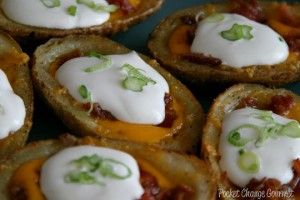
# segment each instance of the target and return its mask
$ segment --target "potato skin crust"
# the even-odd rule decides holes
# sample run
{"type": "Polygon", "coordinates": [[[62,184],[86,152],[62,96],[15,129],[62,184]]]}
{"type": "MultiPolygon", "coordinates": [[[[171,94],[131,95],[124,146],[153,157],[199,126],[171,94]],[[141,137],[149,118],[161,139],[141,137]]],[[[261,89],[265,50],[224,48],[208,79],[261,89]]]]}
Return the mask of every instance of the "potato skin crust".
{"type": "MultiPolygon", "coordinates": [[[[194,16],[201,11],[210,10],[214,6],[214,12],[229,12],[228,4],[222,3],[216,3],[214,4],[207,4],[182,10],[174,13],[166,18],[157,26],[149,37],[148,46],[152,55],[167,69],[176,76],[189,82],[202,84],[205,82],[224,82],[235,83],[239,82],[246,83],[258,83],[270,85],[280,85],[300,80],[300,60],[286,61],[282,63],[274,65],[259,65],[246,67],[239,69],[224,65],[216,66],[201,65],[184,60],[170,53],[168,46],[168,41],[171,34],[175,29],[177,27],[182,24],[181,16],[194,16]]],[[[261,3],[263,8],[270,6],[272,2],[266,2],[262,1],[261,3]]],[[[294,6],[300,9],[300,4],[295,2],[294,6]]]]}
{"type": "MultiPolygon", "coordinates": [[[[33,61],[33,69],[32,71],[34,84],[36,88],[67,126],[76,133],[82,135],[90,135],[98,137],[104,137],[118,139],[118,137],[113,137],[109,134],[110,130],[106,129],[101,126],[101,119],[99,123],[93,118],[87,115],[86,110],[79,109],[78,105],[74,105],[74,99],[66,92],[61,92],[61,87],[57,81],[49,73],[49,66],[55,59],[62,55],[67,54],[75,50],[80,50],[81,53],[86,53],[92,51],[98,51],[103,54],[121,54],[130,52],[130,50],[115,42],[95,35],[86,36],[85,34],[80,36],[71,36],[59,39],[51,39],[45,44],[38,47],[34,54],[33,61]]],[[[194,152],[198,150],[198,145],[201,138],[204,121],[204,114],[201,106],[189,90],[169,73],[160,67],[156,61],[142,55],[140,56],[164,77],[169,84],[171,95],[178,100],[181,105],[184,109],[184,120],[181,126],[177,126],[169,131],[173,136],[167,137],[156,143],[151,144],[165,149],[183,152],[194,152]]]]}
{"type": "MultiPolygon", "coordinates": [[[[194,156],[182,155],[177,153],[165,151],[142,145],[128,142],[106,139],[102,138],[97,140],[93,139],[90,141],[96,141],[95,145],[116,149],[127,152],[137,158],[140,158],[150,163],[154,167],[160,171],[176,185],[183,184],[191,187],[195,192],[195,196],[193,200],[204,199],[210,200],[215,199],[216,189],[215,183],[213,178],[211,178],[211,172],[205,163],[194,156]]],[[[8,200],[7,185],[15,169],[23,163],[31,159],[44,158],[52,155],[64,148],[77,145],[87,138],[81,140],[69,135],[64,135],[58,140],[54,140],[42,141],[29,144],[23,149],[17,152],[7,159],[0,162],[0,191],[1,189],[0,198],[2,200],[8,200]]]]}
{"type": "MultiPolygon", "coordinates": [[[[4,30],[8,33],[15,38],[21,39],[28,38],[32,38],[40,40],[48,39],[52,37],[62,37],[73,34],[89,34],[110,35],[114,34],[118,32],[127,30],[130,26],[144,20],[149,16],[159,9],[163,3],[164,0],[148,0],[146,1],[142,1],[136,11],[131,14],[127,15],[121,19],[111,19],[101,25],[84,28],[78,28],[66,30],[64,29],[53,29],[37,27],[20,24],[11,20],[5,16],[4,12],[0,8],[0,28],[4,30]]],[[[0,0],[0,4],[3,2],[0,0]]]]}
{"type": "MultiPolygon", "coordinates": [[[[28,62],[25,63],[17,64],[12,64],[9,68],[3,69],[6,74],[8,71],[12,71],[15,73],[9,73],[8,78],[11,85],[14,91],[17,95],[21,97],[24,102],[26,111],[26,117],[25,115],[24,125],[18,130],[14,133],[5,138],[0,140],[0,159],[7,156],[17,149],[23,146],[25,143],[32,125],[33,105],[33,92],[31,80],[29,67],[28,66],[28,62]]],[[[0,39],[1,45],[0,56],[3,55],[9,54],[10,51],[17,51],[18,53],[22,52],[20,46],[7,34],[0,30],[0,39]]],[[[0,68],[1,70],[1,63],[0,68]]]]}
{"type": "MultiPolygon", "coordinates": [[[[215,100],[208,114],[207,121],[204,128],[202,142],[202,155],[204,159],[209,163],[213,171],[213,176],[217,179],[218,189],[220,191],[227,191],[236,190],[237,188],[225,177],[220,168],[218,163],[220,158],[219,149],[218,151],[219,142],[222,126],[222,122],[226,114],[234,110],[239,104],[242,99],[251,95],[256,94],[262,94],[262,92],[265,96],[284,95],[290,95],[298,99],[300,97],[290,91],[283,89],[272,89],[261,85],[255,84],[238,84],[229,88],[223,93],[218,96],[215,100]]],[[[258,104],[262,103],[263,105],[268,99],[262,99],[256,98],[258,104]]],[[[234,199],[232,198],[223,196],[222,200],[223,199],[234,199]]],[[[220,192],[221,196],[222,192],[220,192]]]]}

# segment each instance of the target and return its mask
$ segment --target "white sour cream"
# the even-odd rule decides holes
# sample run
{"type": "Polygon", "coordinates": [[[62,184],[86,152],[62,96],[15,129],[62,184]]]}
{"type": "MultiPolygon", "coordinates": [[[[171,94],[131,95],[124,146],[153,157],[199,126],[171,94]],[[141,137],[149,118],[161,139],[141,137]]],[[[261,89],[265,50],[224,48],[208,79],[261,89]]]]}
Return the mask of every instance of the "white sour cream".
{"type": "MultiPolygon", "coordinates": [[[[219,145],[219,151],[221,156],[220,165],[221,169],[226,172],[229,179],[235,184],[241,187],[246,186],[252,178],[260,180],[264,178],[274,178],[278,180],[283,184],[289,183],[293,177],[292,164],[293,160],[300,158],[300,138],[292,138],[285,136],[279,136],[276,138],[270,138],[260,147],[255,146],[255,141],[250,142],[244,147],[236,147],[228,142],[228,133],[232,130],[244,124],[253,124],[262,127],[267,124],[265,122],[254,117],[254,114],[258,112],[258,109],[248,108],[243,108],[232,112],[225,116],[223,123],[222,132],[219,145]],[[239,150],[243,148],[246,151],[250,151],[254,153],[259,157],[260,163],[260,170],[256,173],[246,173],[240,169],[237,163],[239,156],[239,150]]],[[[275,121],[281,124],[286,124],[293,121],[273,113],[272,116],[275,121]]],[[[241,134],[255,135],[254,129],[242,129],[241,134]]]]}
{"type": "Polygon", "coordinates": [[[68,89],[69,94],[74,97],[77,101],[86,102],[79,93],[79,86],[84,84],[91,93],[92,101],[100,104],[101,108],[108,111],[119,120],[131,123],[142,124],[160,124],[165,119],[165,104],[164,99],[165,93],[169,93],[169,86],[165,79],[156,71],[139,57],[137,53],[133,51],[131,53],[120,55],[109,55],[112,60],[112,66],[109,68],[91,73],[83,72],[88,67],[102,62],[98,58],[92,57],[81,57],[72,59],[64,63],[56,72],[56,78],[61,85],[68,89]],[[127,63],[141,70],[140,72],[154,80],[157,84],[149,84],[143,87],[143,91],[139,92],[136,92],[126,89],[122,86],[122,82],[126,77],[126,73],[122,70],[122,66],[127,63]]]}
{"type": "MultiPolygon", "coordinates": [[[[107,148],[98,147],[85,145],[85,146],[72,147],[64,149],[48,159],[43,165],[41,171],[40,183],[43,194],[46,196],[47,200],[92,200],[99,199],[112,200],[132,200],[139,199],[143,193],[143,189],[139,181],[140,175],[139,169],[136,160],[130,155],[120,151],[107,148]],[[103,185],[95,184],[69,183],[65,183],[65,176],[72,170],[76,169],[76,165],[72,164],[72,161],[77,160],[84,156],[91,156],[95,154],[104,158],[109,158],[121,162],[130,168],[131,174],[127,179],[115,179],[101,176],[98,172],[94,172],[99,176],[98,178],[104,183],[103,185]]],[[[124,168],[113,165],[114,171],[119,174],[124,174],[124,168]]]]}
{"type": "MultiPolygon", "coordinates": [[[[106,12],[97,12],[93,10],[85,5],[76,3],[76,0],[61,0],[61,6],[53,8],[49,8],[44,5],[41,0],[3,0],[1,5],[3,11],[8,18],[18,23],[32,26],[50,28],[67,29],[88,27],[96,25],[100,25],[109,20],[110,14],[106,12]],[[68,15],[67,8],[73,5],[77,7],[77,11],[75,16],[68,15]]],[[[97,4],[108,5],[107,1],[103,0],[92,0],[97,4]]]]}
{"type": "Polygon", "coordinates": [[[212,22],[209,20],[203,20],[199,22],[196,32],[194,40],[191,47],[191,51],[195,53],[199,53],[221,59],[222,64],[231,66],[237,68],[254,65],[272,65],[280,63],[287,59],[289,52],[288,46],[281,36],[269,27],[248,19],[240,15],[234,14],[223,14],[224,20],[212,22]],[[219,34],[223,31],[229,30],[235,24],[251,26],[253,28],[250,32],[253,36],[251,40],[241,39],[234,41],[230,41],[224,38],[219,34]]]}
{"type": "Polygon", "coordinates": [[[6,137],[10,134],[16,131],[22,127],[23,126],[26,113],[25,106],[23,101],[19,96],[14,93],[12,88],[5,74],[1,69],[0,71],[0,139],[2,139],[6,137]]]}

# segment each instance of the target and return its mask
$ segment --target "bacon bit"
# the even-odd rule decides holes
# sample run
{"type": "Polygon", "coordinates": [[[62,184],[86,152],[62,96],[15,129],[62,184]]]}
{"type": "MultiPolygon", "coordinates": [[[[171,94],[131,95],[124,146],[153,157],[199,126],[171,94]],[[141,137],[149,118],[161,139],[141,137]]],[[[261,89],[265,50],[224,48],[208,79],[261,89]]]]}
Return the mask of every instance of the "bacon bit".
{"type": "Polygon", "coordinates": [[[282,22],[288,25],[293,26],[300,26],[300,19],[296,17],[296,16],[292,9],[289,5],[285,3],[282,3],[277,6],[277,12],[275,11],[279,16],[278,16],[281,21],[282,22]]]}
{"type": "Polygon", "coordinates": [[[155,177],[148,173],[142,170],[141,169],[140,176],[140,180],[141,184],[144,189],[144,193],[141,198],[140,200],[156,200],[158,195],[160,192],[160,188],[155,177]]]}
{"type": "MultiPolygon", "coordinates": [[[[93,116],[101,119],[112,120],[116,120],[116,118],[108,111],[102,109],[99,103],[93,103],[93,108],[91,114],[93,116]]],[[[83,104],[84,109],[89,110],[90,108],[90,103],[87,103],[83,104]]]]}
{"type": "Polygon", "coordinates": [[[290,95],[276,95],[272,97],[270,105],[270,110],[271,110],[275,113],[281,115],[287,115],[289,110],[290,110],[295,103],[294,98],[290,95]]]}
{"type": "Polygon", "coordinates": [[[189,54],[180,55],[181,58],[189,61],[194,63],[201,64],[206,64],[212,66],[218,66],[222,64],[222,61],[220,59],[209,56],[205,56],[204,54],[198,53],[187,53],[189,54]]]}
{"type": "Polygon", "coordinates": [[[183,15],[185,16],[180,17],[180,19],[182,22],[183,23],[187,25],[192,25],[196,24],[196,21],[195,16],[187,15],[183,15]]]}
{"type": "Polygon", "coordinates": [[[24,189],[21,187],[13,187],[11,188],[10,189],[10,197],[11,199],[22,200],[26,200],[28,199],[26,193],[25,189],[24,189]]]}
{"type": "Polygon", "coordinates": [[[164,121],[160,124],[157,126],[162,127],[168,128],[172,127],[174,121],[177,117],[176,112],[173,107],[173,99],[171,95],[169,94],[165,94],[164,100],[165,102],[165,117],[164,121]]]}
{"type": "Polygon", "coordinates": [[[133,11],[134,11],[134,7],[132,6],[128,0],[108,0],[108,3],[111,4],[118,5],[123,12],[127,14],[133,11]]]}
{"type": "Polygon", "coordinates": [[[300,51],[300,36],[298,37],[286,37],[285,39],[287,42],[290,50],[294,52],[296,52],[300,51]]]}
{"type": "Polygon", "coordinates": [[[185,185],[180,185],[176,187],[165,192],[162,198],[160,199],[165,200],[188,200],[192,199],[193,191],[191,188],[185,185]]]}
{"type": "Polygon", "coordinates": [[[231,12],[239,14],[244,16],[252,20],[254,20],[260,22],[264,21],[265,19],[264,15],[263,14],[262,9],[259,4],[257,0],[229,0],[230,2],[231,8],[231,12]]]}
{"type": "Polygon", "coordinates": [[[244,98],[240,101],[240,103],[238,107],[241,108],[250,107],[254,108],[258,108],[258,102],[256,98],[250,97],[249,96],[244,98]]]}

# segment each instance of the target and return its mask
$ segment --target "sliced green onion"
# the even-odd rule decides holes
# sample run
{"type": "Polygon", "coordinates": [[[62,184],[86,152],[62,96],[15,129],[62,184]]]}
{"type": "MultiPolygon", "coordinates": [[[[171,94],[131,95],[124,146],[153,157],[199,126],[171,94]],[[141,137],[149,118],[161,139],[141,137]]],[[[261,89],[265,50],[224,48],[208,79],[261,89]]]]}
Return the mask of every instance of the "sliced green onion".
{"type": "Polygon", "coordinates": [[[147,77],[140,72],[143,70],[133,67],[132,65],[128,64],[124,64],[122,67],[122,71],[123,70],[127,73],[127,77],[123,80],[123,87],[126,89],[131,90],[135,92],[141,92],[143,89],[143,87],[149,84],[156,84],[156,82],[152,79],[149,77],[147,77]]]}
{"type": "Polygon", "coordinates": [[[70,5],[67,9],[68,14],[72,16],[75,16],[77,11],[77,7],[73,5],[71,7],[70,5]]]}
{"type": "Polygon", "coordinates": [[[76,160],[71,161],[71,164],[74,164],[76,167],[76,169],[65,175],[64,179],[66,183],[70,183],[93,184],[98,184],[102,186],[105,186],[105,184],[99,180],[99,176],[97,176],[97,172],[98,173],[103,177],[122,180],[123,179],[129,178],[132,174],[131,170],[128,166],[121,162],[110,158],[104,158],[99,156],[95,154],[91,155],[93,156],[83,156],[80,158],[76,160]],[[124,174],[125,175],[116,173],[113,169],[117,167],[120,168],[120,167],[125,169],[126,173],[124,174]]]}
{"type": "Polygon", "coordinates": [[[243,129],[251,128],[252,129],[258,130],[258,127],[254,125],[250,124],[246,124],[238,127],[229,132],[228,137],[228,142],[234,146],[241,147],[245,146],[248,142],[255,140],[255,138],[251,137],[253,138],[248,137],[250,138],[245,137],[241,137],[240,131],[243,129]]]}
{"type": "Polygon", "coordinates": [[[246,25],[240,25],[235,23],[229,30],[224,31],[220,32],[220,35],[225,39],[230,41],[234,41],[242,39],[249,40],[253,38],[253,34],[252,36],[251,31],[253,28],[253,27],[246,25]]]}
{"type": "Polygon", "coordinates": [[[225,17],[224,14],[219,13],[215,13],[211,15],[204,19],[206,23],[207,22],[212,23],[223,21],[225,17]]]}
{"type": "Polygon", "coordinates": [[[79,93],[83,99],[87,100],[91,100],[91,93],[90,92],[85,85],[80,85],[79,89],[79,93]]]}
{"type": "Polygon", "coordinates": [[[300,136],[300,127],[299,123],[295,121],[292,121],[290,122],[285,125],[284,126],[281,131],[281,134],[285,135],[292,138],[299,138],[300,136]]]}
{"type": "Polygon", "coordinates": [[[91,73],[96,71],[101,70],[108,68],[112,66],[112,61],[111,57],[102,55],[96,52],[90,52],[89,56],[91,57],[95,57],[101,60],[102,62],[98,64],[94,65],[91,66],[84,69],[85,72],[87,73],[91,73]]]}
{"type": "Polygon", "coordinates": [[[281,37],[279,37],[279,41],[282,42],[285,40],[281,37]]]}
{"type": "Polygon", "coordinates": [[[59,7],[61,4],[60,0],[41,0],[41,1],[44,5],[45,6],[49,8],[52,8],[59,7]]]}
{"type": "Polygon", "coordinates": [[[258,157],[255,153],[251,152],[243,152],[239,157],[237,163],[238,161],[238,165],[241,170],[247,173],[257,173],[260,169],[260,162],[258,157]]]}
{"type": "Polygon", "coordinates": [[[135,92],[140,92],[144,89],[142,88],[147,85],[147,82],[141,79],[134,77],[127,77],[123,82],[124,89],[125,88],[129,90],[131,90],[135,92]]]}
{"type": "Polygon", "coordinates": [[[75,1],[79,4],[82,4],[90,8],[95,11],[100,12],[115,12],[118,8],[118,6],[114,5],[105,5],[97,4],[92,0],[77,0],[75,1]]]}

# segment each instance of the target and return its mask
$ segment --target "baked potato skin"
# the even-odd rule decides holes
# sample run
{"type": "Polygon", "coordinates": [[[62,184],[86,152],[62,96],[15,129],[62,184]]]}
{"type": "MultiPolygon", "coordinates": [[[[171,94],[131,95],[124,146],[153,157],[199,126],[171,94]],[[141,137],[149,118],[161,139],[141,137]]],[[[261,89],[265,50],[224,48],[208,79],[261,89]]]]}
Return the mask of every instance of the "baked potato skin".
{"type": "MultiPolygon", "coordinates": [[[[125,16],[120,19],[111,19],[101,25],[94,26],[86,28],[78,28],[66,30],[64,29],[51,29],[31,26],[20,24],[11,20],[5,16],[4,12],[0,8],[0,28],[6,31],[15,38],[20,39],[28,38],[28,37],[39,40],[48,39],[52,37],[62,37],[73,34],[91,34],[110,35],[114,34],[118,32],[127,30],[130,26],[139,22],[145,19],[160,8],[164,0],[148,0],[146,1],[142,1],[138,7],[135,11],[125,16]]],[[[0,4],[3,2],[0,0],[0,4]]]]}
{"type": "MultiPolygon", "coordinates": [[[[117,54],[128,53],[130,50],[108,39],[102,38],[98,36],[83,36],[70,36],[63,39],[53,39],[38,48],[34,54],[33,61],[33,72],[32,70],[34,84],[37,90],[44,96],[47,103],[53,108],[56,113],[71,130],[81,135],[90,135],[98,137],[106,137],[111,138],[109,131],[102,128],[95,119],[87,115],[86,110],[78,108],[78,105],[74,105],[74,99],[65,91],[61,91],[61,87],[57,81],[49,73],[49,65],[60,55],[67,54],[75,50],[80,50],[83,54],[92,51],[98,51],[103,54],[117,54]]],[[[174,128],[171,133],[173,137],[168,137],[153,145],[166,149],[184,152],[194,152],[198,150],[198,145],[201,138],[201,132],[204,122],[204,116],[202,108],[190,91],[170,74],[166,70],[162,69],[156,61],[145,56],[141,55],[143,59],[161,74],[162,74],[169,84],[170,88],[170,92],[175,99],[179,102],[184,109],[184,116],[185,120],[180,127],[174,128]]],[[[117,137],[112,139],[118,139],[117,137]]]]}
{"type": "MultiPolygon", "coordinates": [[[[208,199],[206,200],[215,199],[216,189],[214,180],[211,177],[211,173],[206,164],[194,156],[183,155],[172,152],[168,152],[153,148],[148,148],[142,145],[115,140],[111,140],[102,138],[96,141],[95,145],[116,149],[127,152],[137,158],[140,158],[148,162],[162,173],[165,177],[170,179],[176,185],[181,185],[182,184],[187,185],[194,189],[195,193],[194,200],[208,199]]],[[[69,146],[74,146],[79,143],[84,144],[83,140],[89,140],[87,137],[81,140],[69,135],[64,135],[58,140],[54,140],[42,141],[29,144],[23,149],[14,154],[6,160],[2,160],[0,166],[0,200],[8,200],[7,186],[11,176],[20,165],[25,162],[32,159],[44,158],[52,155],[60,150],[69,146]]],[[[95,141],[94,139],[90,141],[95,141]]]]}
{"type": "MultiPolygon", "coordinates": [[[[220,158],[220,155],[218,151],[219,142],[222,126],[222,122],[226,114],[234,110],[239,104],[242,99],[251,95],[262,94],[266,97],[268,96],[281,95],[290,95],[294,97],[299,99],[296,94],[284,89],[273,89],[265,87],[260,85],[254,84],[237,84],[228,89],[223,93],[218,96],[213,103],[208,115],[206,124],[204,128],[203,134],[202,145],[202,155],[204,159],[209,163],[213,171],[213,176],[217,178],[218,185],[219,191],[228,191],[237,189],[230,182],[222,173],[218,163],[220,158]]],[[[258,104],[265,104],[270,101],[270,98],[260,98],[262,99],[255,98],[258,100],[258,104]]],[[[229,196],[222,198],[224,199],[234,199],[229,196]]]]}
{"type": "MultiPolygon", "coordinates": [[[[25,119],[24,124],[19,130],[5,138],[0,140],[0,158],[7,156],[18,148],[22,147],[25,143],[32,125],[33,105],[33,92],[30,74],[30,71],[28,65],[28,58],[25,54],[23,55],[27,57],[27,61],[25,63],[17,64],[12,61],[11,66],[4,68],[0,65],[0,69],[1,69],[6,73],[10,83],[15,93],[23,99],[25,105],[26,111],[26,115],[25,119]]],[[[12,51],[16,51],[20,53],[21,49],[17,43],[8,35],[0,30],[0,40],[1,44],[0,53],[0,57],[8,55],[12,51]]]]}
{"type": "MultiPolygon", "coordinates": [[[[222,3],[217,3],[213,4],[208,4],[179,11],[174,13],[162,21],[154,30],[149,37],[148,46],[149,49],[154,58],[173,74],[177,77],[192,83],[198,83],[202,84],[205,82],[211,82],[248,83],[258,83],[270,85],[279,85],[300,80],[300,59],[293,60],[274,65],[262,66],[251,66],[238,69],[223,65],[217,66],[213,66],[198,64],[184,60],[175,55],[171,54],[168,45],[168,41],[170,36],[176,27],[183,24],[181,18],[183,16],[196,16],[196,14],[202,11],[209,15],[209,13],[204,11],[208,9],[210,13],[219,12],[228,12],[229,10],[228,4],[222,3]]],[[[266,8],[271,5],[272,2],[261,2],[263,7],[266,8]]],[[[300,10],[300,4],[298,3],[292,4],[300,10]]]]}

